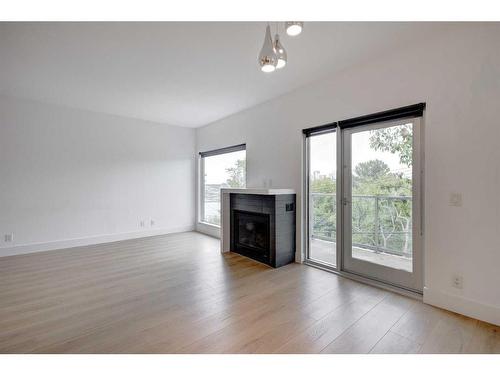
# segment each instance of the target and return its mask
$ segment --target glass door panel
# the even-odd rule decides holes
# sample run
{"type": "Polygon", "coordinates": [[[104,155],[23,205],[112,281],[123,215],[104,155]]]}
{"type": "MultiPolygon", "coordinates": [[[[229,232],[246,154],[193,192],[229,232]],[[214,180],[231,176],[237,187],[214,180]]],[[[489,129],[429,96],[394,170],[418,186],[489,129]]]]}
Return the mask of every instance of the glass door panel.
{"type": "Polygon", "coordinates": [[[309,162],[308,166],[309,222],[309,234],[308,259],[336,267],[337,260],[336,245],[337,239],[336,233],[337,227],[337,168],[336,163],[337,144],[336,131],[312,136],[308,138],[309,162]]]}
{"type": "Polygon", "coordinates": [[[421,271],[419,200],[420,161],[417,152],[420,141],[419,129],[416,119],[396,122],[368,125],[345,130],[343,135],[344,169],[344,263],[344,270],[414,290],[422,290],[421,271]]]}

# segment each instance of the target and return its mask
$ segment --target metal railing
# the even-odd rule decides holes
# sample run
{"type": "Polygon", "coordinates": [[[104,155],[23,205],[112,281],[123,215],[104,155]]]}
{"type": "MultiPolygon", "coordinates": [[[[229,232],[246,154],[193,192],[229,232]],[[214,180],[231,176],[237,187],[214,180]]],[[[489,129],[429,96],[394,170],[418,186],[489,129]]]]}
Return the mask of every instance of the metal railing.
{"type": "MultiPolygon", "coordinates": [[[[412,196],[364,195],[353,195],[351,203],[352,207],[352,244],[357,247],[372,250],[376,252],[387,253],[403,256],[411,256],[412,248],[412,227],[411,223],[412,201],[412,196]]],[[[328,241],[336,242],[337,203],[335,193],[310,193],[310,200],[309,204],[311,237],[328,241]]]]}

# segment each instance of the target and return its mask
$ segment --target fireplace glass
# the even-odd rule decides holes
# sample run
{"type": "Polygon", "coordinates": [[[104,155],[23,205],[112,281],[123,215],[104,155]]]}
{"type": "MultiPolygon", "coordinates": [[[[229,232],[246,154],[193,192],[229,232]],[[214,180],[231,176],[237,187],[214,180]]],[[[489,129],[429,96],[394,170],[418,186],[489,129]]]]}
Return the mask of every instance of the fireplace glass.
{"type": "Polygon", "coordinates": [[[269,224],[269,215],[265,214],[234,210],[234,223],[233,230],[234,242],[236,249],[245,252],[251,252],[263,258],[268,258],[269,254],[270,231],[269,224]]]}

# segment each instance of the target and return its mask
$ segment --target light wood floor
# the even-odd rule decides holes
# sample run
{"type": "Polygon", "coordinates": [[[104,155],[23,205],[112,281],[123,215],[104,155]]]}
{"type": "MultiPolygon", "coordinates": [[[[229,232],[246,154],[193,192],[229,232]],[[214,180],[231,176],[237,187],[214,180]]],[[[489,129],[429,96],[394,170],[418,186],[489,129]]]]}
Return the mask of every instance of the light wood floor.
{"type": "Polygon", "coordinates": [[[273,269],[233,253],[220,255],[218,240],[191,232],[59,251],[0,258],[0,353],[311,353],[500,353],[500,335],[498,327],[428,306],[417,301],[333,275],[307,266],[294,264],[278,269],[273,269]]]}

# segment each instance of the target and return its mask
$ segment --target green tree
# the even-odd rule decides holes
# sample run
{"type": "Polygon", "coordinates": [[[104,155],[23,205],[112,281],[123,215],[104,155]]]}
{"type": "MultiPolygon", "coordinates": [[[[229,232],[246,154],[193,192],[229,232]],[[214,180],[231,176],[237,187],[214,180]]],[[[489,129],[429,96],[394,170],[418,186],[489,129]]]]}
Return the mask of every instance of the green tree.
{"type": "Polygon", "coordinates": [[[320,177],[315,179],[311,181],[311,183],[310,188],[312,192],[321,193],[335,193],[336,189],[336,180],[333,179],[326,176],[322,176],[320,177]]]}
{"type": "MultiPolygon", "coordinates": [[[[412,180],[403,173],[392,172],[387,164],[381,160],[375,159],[360,163],[354,166],[352,180],[352,213],[353,245],[361,247],[383,251],[391,250],[397,253],[411,253],[412,193],[412,180]]],[[[317,237],[335,241],[336,230],[336,180],[324,176],[312,179],[310,185],[311,197],[313,234],[317,237]]],[[[412,168],[412,159],[413,141],[411,124],[377,130],[370,132],[369,146],[372,150],[389,152],[398,156],[400,163],[408,167],[412,168]]]]}
{"type": "Polygon", "coordinates": [[[314,215],[313,220],[313,232],[317,237],[335,240],[336,236],[336,184],[336,180],[326,176],[321,176],[311,181],[310,188],[312,195],[312,214],[314,215]]]}
{"type": "Polygon", "coordinates": [[[410,179],[399,173],[391,173],[387,164],[380,160],[372,160],[360,163],[354,168],[353,185],[352,218],[353,231],[353,242],[362,246],[372,246],[378,248],[390,248],[399,251],[407,252],[410,246],[411,236],[411,199],[412,185],[410,179]]]}
{"type": "Polygon", "coordinates": [[[359,178],[366,179],[374,179],[385,176],[390,173],[390,169],[386,163],[380,160],[376,159],[374,160],[370,160],[366,162],[362,162],[356,165],[355,169],[355,173],[359,178]]]}
{"type": "Polygon", "coordinates": [[[246,167],[246,159],[240,159],[236,161],[234,166],[225,169],[229,176],[226,182],[229,187],[236,188],[245,187],[246,167]]]}
{"type": "Polygon", "coordinates": [[[392,173],[386,163],[380,160],[377,159],[359,163],[354,169],[353,184],[353,195],[400,195],[402,196],[411,195],[411,180],[398,173],[392,173]]]}
{"type": "Polygon", "coordinates": [[[411,124],[397,126],[371,131],[370,139],[369,140],[371,149],[372,148],[379,151],[387,151],[399,155],[400,163],[410,167],[412,166],[413,133],[411,124]]]}

